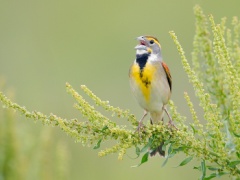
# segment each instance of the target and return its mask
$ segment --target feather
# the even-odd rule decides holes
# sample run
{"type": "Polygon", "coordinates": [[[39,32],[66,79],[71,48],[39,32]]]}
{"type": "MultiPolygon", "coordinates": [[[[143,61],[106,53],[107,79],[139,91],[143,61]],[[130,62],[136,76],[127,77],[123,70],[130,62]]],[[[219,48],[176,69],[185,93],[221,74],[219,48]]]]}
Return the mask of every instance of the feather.
{"type": "Polygon", "coordinates": [[[166,74],[166,75],[171,92],[172,90],[172,79],[169,68],[168,67],[166,63],[165,62],[161,62],[163,68],[166,74]]]}

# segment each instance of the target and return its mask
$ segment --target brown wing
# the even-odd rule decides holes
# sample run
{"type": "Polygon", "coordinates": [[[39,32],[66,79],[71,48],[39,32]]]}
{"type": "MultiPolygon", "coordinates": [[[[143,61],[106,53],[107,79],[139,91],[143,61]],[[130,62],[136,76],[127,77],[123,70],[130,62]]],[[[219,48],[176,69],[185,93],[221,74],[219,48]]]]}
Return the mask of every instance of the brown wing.
{"type": "Polygon", "coordinates": [[[172,92],[172,79],[169,68],[168,67],[166,63],[162,62],[162,66],[166,74],[170,89],[172,92]]]}

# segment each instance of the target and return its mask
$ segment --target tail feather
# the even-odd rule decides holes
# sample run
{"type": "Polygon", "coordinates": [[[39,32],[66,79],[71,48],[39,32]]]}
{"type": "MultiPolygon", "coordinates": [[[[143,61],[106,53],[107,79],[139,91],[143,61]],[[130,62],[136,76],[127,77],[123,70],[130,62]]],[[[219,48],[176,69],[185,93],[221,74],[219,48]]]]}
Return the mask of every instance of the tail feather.
{"type": "Polygon", "coordinates": [[[166,151],[162,150],[162,148],[164,144],[164,142],[161,142],[160,146],[159,146],[155,149],[151,151],[153,152],[150,152],[150,155],[151,157],[157,155],[155,154],[159,153],[159,155],[165,157],[165,152],[166,151]]]}
{"type": "MultiPolygon", "coordinates": [[[[151,121],[150,121],[153,126],[153,124],[157,124],[162,121],[163,121],[163,115],[164,115],[163,111],[159,112],[152,112],[150,113],[151,119],[151,121]]],[[[157,155],[155,154],[159,153],[159,155],[165,157],[165,152],[166,151],[162,150],[162,148],[164,144],[164,142],[161,142],[160,146],[159,146],[155,149],[153,149],[150,153],[150,155],[151,157],[157,155]]]]}

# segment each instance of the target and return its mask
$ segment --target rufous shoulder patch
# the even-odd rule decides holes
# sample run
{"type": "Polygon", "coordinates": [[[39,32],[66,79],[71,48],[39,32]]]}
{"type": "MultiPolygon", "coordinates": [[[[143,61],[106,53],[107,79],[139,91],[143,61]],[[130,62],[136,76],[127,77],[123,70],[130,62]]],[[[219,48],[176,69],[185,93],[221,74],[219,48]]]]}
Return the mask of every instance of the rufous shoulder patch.
{"type": "Polygon", "coordinates": [[[169,68],[168,67],[166,63],[164,62],[162,62],[162,66],[166,74],[170,89],[171,91],[172,89],[172,79],[169,68]]]}

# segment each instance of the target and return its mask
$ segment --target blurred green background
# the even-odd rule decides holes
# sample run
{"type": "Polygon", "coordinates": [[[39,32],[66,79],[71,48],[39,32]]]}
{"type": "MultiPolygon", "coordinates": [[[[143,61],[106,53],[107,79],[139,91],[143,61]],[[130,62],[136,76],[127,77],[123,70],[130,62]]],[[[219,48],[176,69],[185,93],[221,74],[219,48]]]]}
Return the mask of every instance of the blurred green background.
{"type": "MultiPolygon", "coordinates": [[[[16,1],[2,0],[0,4],[0,76],[6,80],[6,88],[15,94],[14,100],[21,105],[25,106],[30,110],[37,110],[46,114],[53,113],[65,118],[83,118],[72,106],[74,101],[65,91],[65,83],[68,82],[79,91],[81,83],[86,85],[104,100],[109,100],[111,104],[125,109],[129,109],[140,118],[143,112],[135,101],[130,91],[128,80],[128,70],[135,57],[134,48],[136,44],[135,37],[142,35],[154,35],[161,41],[163,56],[170,68],[173,79],[173,93],[172,98],[178,107],[179,112],[189,117],[188,109],[182,94],[186,90],[193,97],[192,89],[181,66],[180,58],[168,33],[171,29],[176,32],[189,60],[191,59],[192,43],[194,32],[194,20],[193,9],[194,5],[199,4],[206,14],[213,14],[218,23],[223,16],[227,16],[230,25],[232,15],[240,17],[240,1],[235,0],[227,1],[199,0],[189,0],[181,1],[177,0],[131,1],[124,0],[120,1],[80,1],[46,0],[38,1],[26,0],[16,1]]],[[[160,168],[164,158],[151,158],[148,163],[138,168],[129,167],[138,163],[141,159],[133,160],[127,157],[122,161],[117,161],[117,155],[112,155],[102,158],[97,157],[97,151],[87,147],[83,147],[65,134],[57,128],[45,127],[39,123],[35,124],[18,115],[17,130],[32,138],[21,138],[20,145],[26,146],[37,141],[38,136],[47,129],[52,129],[53,133],[47,133],[53,141],[64,140],[70,162],[65,164],[69,171],[69,179],[112,179],[116,180],[127,179],[197,179],[199,175],[196,170],[192,170],[192,166],[173,168],[181,162],[184,156],[180,155],[171,160],[165,168],[160,168]]],[[[114,119],[121,124],[126,124],[123,119],[114,119]]],[[[193,98],[194,103],[198,106],[197,100],[193,98]]]]}

